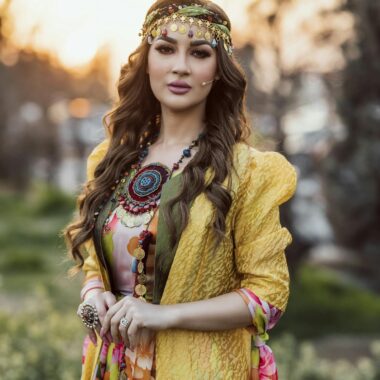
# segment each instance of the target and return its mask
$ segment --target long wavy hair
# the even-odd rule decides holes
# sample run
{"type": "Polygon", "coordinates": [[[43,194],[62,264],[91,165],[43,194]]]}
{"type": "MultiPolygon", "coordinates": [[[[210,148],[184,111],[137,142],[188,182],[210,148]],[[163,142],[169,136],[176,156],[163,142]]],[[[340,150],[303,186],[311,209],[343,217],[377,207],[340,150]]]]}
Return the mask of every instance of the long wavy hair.
{"type": "MultiPolygon", "coordinates": [[[[248,144],[251,131],[245,107],[246,78],[240,65],[233,56],[228,56],[220,41],[216,49],[219,80],[214,83],[206,102],[205,118],[206,122],[205,137],[200,140],[197,152],[182,172],[181,189],[177,196],[168,201],[160,210],[170,233],[170,247],[174,248],[188,222],[189,212],[189,205],[193,199],[203,192],[215,208],[215,215],[212,225],[215,236],[214,250],[224,237],[226,226],[225,220],[232,202],[230,173],[233,169],[232,150],[235,143],[244,141],[248,144]],[[174,205],[178,203],[179,225],[175,225],[172,215],[174,205]],[[206,183],[204,175],[209,166],[212,170],[212,180],[206,183]],[[228,175],[227,188],[221,185],[228,175]]],[[[102,119],[110,141],[108,150],[94,171],[94,179],[85,183],[77,199],[77,209],[80,218],[68,225],[62,230],[68,250],[69,256],[76,261],[76,266],[71,269],[71,274],[78,272],[85,261],[80,251],[80,246],[92,236],[94,214],[97,209],[110,194],[109,190],[116,179],[138,159],[139,145],[149,140],[151,136],[159,131],[159,125],[155,121],[161,110],[160,104],[152,92],[146,70],[150,46],[145,39],[129,57],[127,63],[122,66],[117,87],[119,98],[115,105],[102,119]]],[[[156,9],[173,3],[190,5],[192,3],[197,3],[218,14],[228,22],[227,26],[231,31],[231,23],[225,12],[211,1],[199,0],[158,0],[149,8],[148,13],[156,9]]]]}

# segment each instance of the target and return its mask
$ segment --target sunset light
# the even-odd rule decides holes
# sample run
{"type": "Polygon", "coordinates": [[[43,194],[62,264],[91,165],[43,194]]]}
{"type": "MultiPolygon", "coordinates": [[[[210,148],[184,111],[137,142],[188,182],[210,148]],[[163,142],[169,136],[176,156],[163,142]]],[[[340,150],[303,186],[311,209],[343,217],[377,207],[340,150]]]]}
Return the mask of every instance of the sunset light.
{"type": "MultiPolygon", "coordinates": [[[[64,66],[68,68],[79,68],[90,62],[102,47],[107,46],[111,54],[111,71],[115,73],[119,68],[121,63],[127,60],[128,56],[138,44],[141,39],[138,35],[146,13],[153,1],[139,0],[111,0],[107,1],[93,0],[14,0],[9,3],[11,20],[4,26],[9,38],[16,46],[46,52],[55,58],[64,66]]],[[[239,7],[236,7],[236,1],[228,0],[216,0],[215,2],[223,7],[231,17],[235,34],[244,28],[245,16],[245,8],[249,0],[239,0],[239,7]]],[[[5,4],[5,0],[0,1],[0,7],[5,4]]]]}

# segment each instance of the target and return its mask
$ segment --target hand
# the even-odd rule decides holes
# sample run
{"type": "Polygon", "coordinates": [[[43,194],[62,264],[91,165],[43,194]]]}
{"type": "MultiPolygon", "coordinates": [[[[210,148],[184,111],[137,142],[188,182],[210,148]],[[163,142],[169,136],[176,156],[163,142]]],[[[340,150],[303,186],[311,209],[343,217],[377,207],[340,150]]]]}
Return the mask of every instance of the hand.
{"type": "MultiPolygon", "coordinates": [[[[116,303],[116,298],[112,292],[108,291],[100,291],[98,290],[92,295],[86,298],[85,302],[95,307],[97,311],[99,319],[99,323],[97,325],[94,329],[87,328],[89,337],[93,344],[97,345],[97,337],[95,330],[97,331],[99,333],[108,309],[116,303]]],[[[103,339],[109,343],[112,341],[112,337],[109,332],[103,339]]],[[[80,317],[79,311],[79,307],[77,313],[80,317]]]]}
{"type": "Polygon", "coordinates": [[[169,306],[159,305],[148,303],[130,295],[125,297],[108,309],[104,318],[100,332],[101,337],[110,331],[113,340],[116,344],[120,342],[120,337],[132,350],[140,342],[141,334],[143,329],[157,330],[161,330],[169,328],[173,325],[175,316],[170,311],[169,306]],[[120,326],[120,320],[124,317],[130,322],[128,327],[120,326]]]}

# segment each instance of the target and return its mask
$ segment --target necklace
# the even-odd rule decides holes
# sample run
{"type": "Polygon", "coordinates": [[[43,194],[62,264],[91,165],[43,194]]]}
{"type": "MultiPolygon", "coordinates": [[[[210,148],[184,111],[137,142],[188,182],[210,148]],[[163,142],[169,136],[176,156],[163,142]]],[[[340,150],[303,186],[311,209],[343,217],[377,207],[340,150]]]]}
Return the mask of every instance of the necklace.
{"type": "MultiPolygon", "coordinates": [[[[188,147],[184,149],[179,160],[172,165],[172,169],[165,165],[159,162],[154,162],[142,167],[142,162],[148,155],[152,141],[148,141],[145,146],[141,144],[137,163],[131,165],[132,172],[125,172],[115,183],[110,190],[117,190],[111,199],[116,205],[116,213],[122,223],[128,227],[136,227],[144,224],[144,229],[139,233],[138,246],[133,250],[132,271],[135,275],[134,296],[146,301],[147,289],[145,285],[147,281],[146,273],[144,271],[148,254],[149,245],[153,235],[148,229],[150,222],[157,211],[163,185],[171,178],[174,171],[178,170],[180,165],[185,157],[191,157],[191,149],[198,145],[199,139],[203,137],[205,133],[201,132],[198,136],[188,147]]],[[[104,224],[104,230],[109,230],[108,223],[112,214],[110,211],[104,224]]],[[[102,204],[94,216],[94,221],[99,214],[102,204]]],[[[159,135],[157,134],[152,137],[154,139],[159,135]]]]}

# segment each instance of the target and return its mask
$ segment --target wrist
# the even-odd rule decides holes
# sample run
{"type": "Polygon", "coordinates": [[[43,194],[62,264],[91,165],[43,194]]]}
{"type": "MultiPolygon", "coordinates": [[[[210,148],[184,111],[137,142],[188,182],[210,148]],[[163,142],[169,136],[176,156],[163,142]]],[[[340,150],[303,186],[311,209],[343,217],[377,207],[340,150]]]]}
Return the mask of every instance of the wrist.
{"type": "Polygon", "coordinates": [[[174,305],[163,305],[166,315],[166,322],[167,320],[166,327],[168,329],[175,328],[179,328],[181,324],[181,320],[179,308],[178,309],[177,305],[173,304],[174,305]]]}
{"type": "Polygon", "coordinates": [[[100,294],[104,292],[104,289],[98,288],[94,288],[89,290],[84,294],[84,296],[82,300],[83,302],[87,300],[93,296],[100,294]]]}

